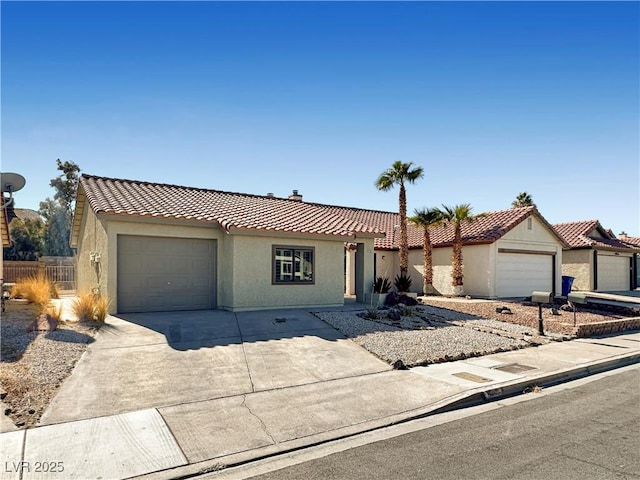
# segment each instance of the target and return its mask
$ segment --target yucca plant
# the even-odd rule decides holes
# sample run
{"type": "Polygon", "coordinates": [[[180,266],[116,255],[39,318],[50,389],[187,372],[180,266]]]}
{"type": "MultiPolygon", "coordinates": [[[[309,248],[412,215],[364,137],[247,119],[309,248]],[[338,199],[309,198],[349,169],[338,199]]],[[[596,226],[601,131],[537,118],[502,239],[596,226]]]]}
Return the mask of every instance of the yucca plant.
{"type": "Polygon", "coordinates": [[[408,292],[410,289],[412,284],[412,280],[409,276],[400,274],[396,276],[394,280],[394,285],[398,292],[408,292]]]}
{"type": "Polygon", "coordinates": [[[388,278],[384,277],[377,277],[373,285],[373,293],[381,294],[388,293],[391,288],[391,284],[388,278]]]}

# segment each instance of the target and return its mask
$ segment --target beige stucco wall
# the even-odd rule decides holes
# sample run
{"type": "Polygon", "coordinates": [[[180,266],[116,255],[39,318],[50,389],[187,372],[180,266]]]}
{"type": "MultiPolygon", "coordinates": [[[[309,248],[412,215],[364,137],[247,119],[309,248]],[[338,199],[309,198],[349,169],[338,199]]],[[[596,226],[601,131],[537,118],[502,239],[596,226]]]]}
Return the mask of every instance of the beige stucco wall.
{"type": "MultiPolygon", "coordinates": [[[[529,230],[527,218],[499,240],[491,244],[471,245],[463,246],[464,293],[472,296],[492,298],[496,296],[496,268],[499,249],[544,252],[556,254],[556,286],[559,291],[561,284],[562,260],[563,256],[562,245],[554,234],[550,232],[547,226],[535,217],[531,217],[531,230],[529,230]]],[[[452,269],[451,265],[452,247],[447,247],[433,248],[433,286],[437,293],[443,295],[452,295],[453,291],[451,275],[452,269]]],[[[377,251],[377,263],[376,274],[393,278],[399,273],[399,253],[395,251],[377,251]],[[381,263],[382,254],[387,258],[381,263]]],[[[422,292],[423,249],[411,249],[409,253],[409,274],[412,279],[412,292],[422,292]]]]}
{"type": "MultiPolygon", "coordinates": [[[[465,293],[477,296],[489,296],[486,273],[491,256],[489,245],[463,246],[463,266],[465,293]]],[[[433,248],[433,286],[437,294],[444,295],[452,295],[453,291],[451,275],[452,269],[451,265],[452,247],[447,247],[433,248]]],[[[424,264],[424,255],[422,249],[410,249],[409,254],[409,264],[408,273],[412,280],[411,292],[422,293],[424,264]]],[[[398,251],[390,252],[377,251],[377,275],[382,275],[382,268],[388,269],[390,273],[386,276],[392,280],[399,274],[399,255],[398,251]],[[385,263],[380,265],[381,254],[385,255],[385,263]]]]}
{"type": "Polygon", "coordinates": [[[562,263],[562,275],[571,276],[575,278],[572,287],[573,290],[578,290],[591,291],[593,288],[593,251],[589,249],[582,249],[578,250],[567,250],[563,252],[562,263]]]}
{"type": "Polygon", "coordinates": [[[376,268],[375,277],[379,277],[388,278],[390,282],[393,282],[394,277],[399,273],[399,255],[397,251],[391,251],[375,250],[376,260],[376,268]]]}
{"type": "Polygon", "coordinates": [[[108,290],[108,283],[109,275],[107,249],[107,236],[103,220],[98,219],[91,209],[85,209],[86,213],[83,217],[81,225],[77,248],[77,290],[82,293],[86,292],[97,291],[111,299],[111,310],[115,311],[116,301],[108,290]],[[100,261],[92,264],[90,255],[93,253],[100,253],[100,261]]]}
{"type": "Polygon", "coordinates": [[[304,239],[239,235],[232,235],[228,238],[233,244],[233,278],[229,282],[233,291],[231,303],[221,303],[219,307],[236,311],[288,307],[342,305],[344,301],[343,283],[344,271],[344,242],[335,240],[308,240],[304,239]],[[272,248],[275,246],[314,247],[314,284],[305,284],[297,285],[272,283],[272,248]]]}
{"type": "MultiPolygon", "coordinates": [[[[469,245],[462,248],[463,259],[464,293],[468,295],[483,297],[490,296],[491,280],[490,270],[493,258],[493,250],[492,245],[469,245]]],[[[452,255],[452,247],[442,247],[433,250],[434,269],[433,282],[434,288],[437,293],[443,295],[453,295],[452,279],[451,275],[452,271],[451,259],[452,255]]]]}

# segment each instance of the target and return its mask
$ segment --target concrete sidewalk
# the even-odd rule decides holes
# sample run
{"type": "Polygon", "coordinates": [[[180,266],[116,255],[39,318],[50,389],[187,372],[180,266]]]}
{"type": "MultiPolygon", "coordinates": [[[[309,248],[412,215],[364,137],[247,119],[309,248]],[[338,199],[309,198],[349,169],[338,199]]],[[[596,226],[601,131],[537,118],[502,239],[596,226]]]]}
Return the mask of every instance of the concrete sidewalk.
{"type": "Polygon", "coordinates": [[[178,478],[237,464],[355,434],[446,410],[525,391],[535,386],[545,386],[634,363],[640,362],[640,331],[612,336],[575,340],[401,371],[385,371],[219,398],[44,426],[0,435],[2,462],[0,479],[119,479],[130,478],[161,479],[178,478]]]}

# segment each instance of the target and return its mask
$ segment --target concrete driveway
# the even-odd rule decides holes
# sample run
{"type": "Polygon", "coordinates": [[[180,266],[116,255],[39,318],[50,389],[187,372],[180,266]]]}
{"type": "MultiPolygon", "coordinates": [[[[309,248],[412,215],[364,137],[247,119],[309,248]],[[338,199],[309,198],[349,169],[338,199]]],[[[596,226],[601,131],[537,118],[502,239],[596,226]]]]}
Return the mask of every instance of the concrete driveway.
{"type": "Polygon", "coordinates": [[[122,413],[146,408],[163,407],[369,374],[390,370],[390,366],[347,339],[336,330],[306,311],[298,310],[272,310],[268,311],[233,313],[224,311],[169,312],[119,315],[110,317],[45,412],[41,420],[44,425],[122,413]]]}

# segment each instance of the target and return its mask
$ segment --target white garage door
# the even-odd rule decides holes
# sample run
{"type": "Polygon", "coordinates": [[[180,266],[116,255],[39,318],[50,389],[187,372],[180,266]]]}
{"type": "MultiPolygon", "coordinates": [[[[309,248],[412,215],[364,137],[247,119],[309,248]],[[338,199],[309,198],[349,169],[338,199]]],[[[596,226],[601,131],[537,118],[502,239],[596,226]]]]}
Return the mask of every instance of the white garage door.
{"type": "Polygon", "coordinates": [[[499,252],[498,257],[496,277],[496,295],[501,298],[530,296],[533,291],[553,291],[553,255],[499,252]]]}
{"type": "Polygon", "coordinates": [[[118,240],[118,273],[117,277],[118,309],[119,313],[179,310],[195,310],[215,308],[216,291],[215,284],[216,260],[216,240],[119,235],[118,240]]]}
{"type": "Polygon", "coordinates": [[[630,289],[630,261],[629,257],[597,254],[597,291],[618,291],[630,289]]]}

